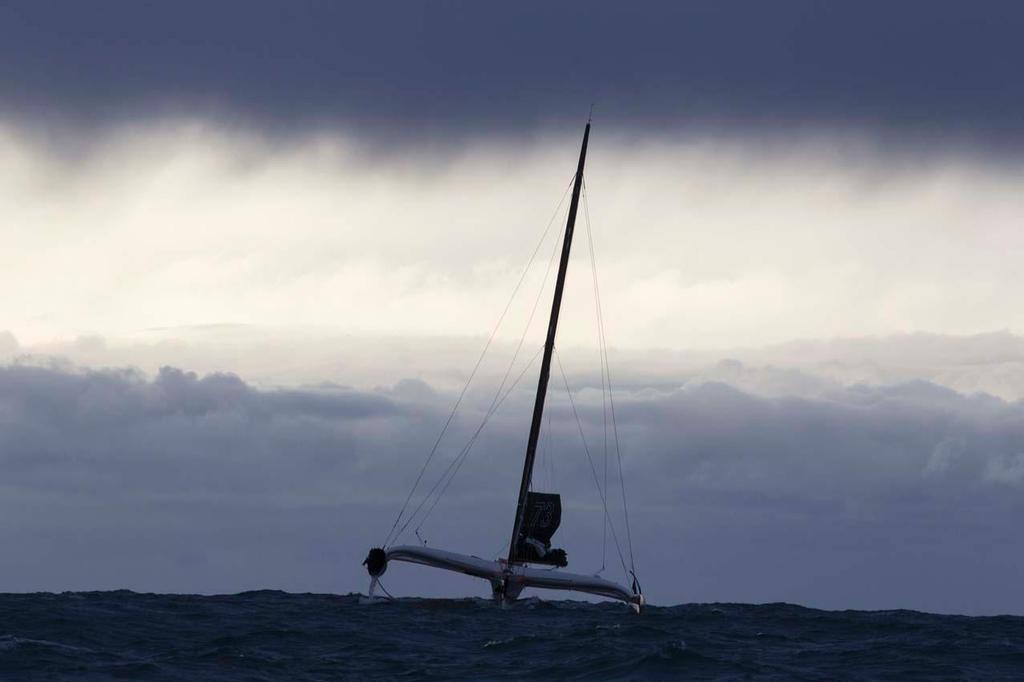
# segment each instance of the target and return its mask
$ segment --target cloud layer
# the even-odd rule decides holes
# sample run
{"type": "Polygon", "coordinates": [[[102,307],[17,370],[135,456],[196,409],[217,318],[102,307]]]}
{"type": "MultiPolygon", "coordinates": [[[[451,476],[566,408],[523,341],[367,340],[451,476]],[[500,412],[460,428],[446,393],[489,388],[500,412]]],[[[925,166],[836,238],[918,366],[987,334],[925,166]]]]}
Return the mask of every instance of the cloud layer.
{"type": "MultiPolygon", "coordinates": [[[[793,601],[818,606],[1021,613],[1019,528],[1024,517],[1024,311],[1021,163],[1020,5],[995,1],[981,11],[951,2],[840,5],[815,2],[518,5],[513,8],[436,2],[401,6],[248,2],[153,4],[106,1],[58,9],[37,2],[0,7],[0,293],[0,416],[0,547],[0,590],[120,588],[222,592],[261,587],[342,591],[364,588],[360,557],[383,537],[442,421],[476,354],[548,222],[553,223],[492,350],[507,360],[520,334],[535,349],[543,315],[527,324],[533,302],[549,300],[543,284],[586,111],[596,103],[587,187],[558,341],[599,472],[604,470],[600,382],[584,361],[595,359],[594,305],[584,225],[591,220],[611,350],[638,566],[654,601],[793,601]]],[[[487,555],[505,545],[531,404],[529,378],[511,394],[422,532],[432,543],[487,555]]],[[[554,391],[538,482],[565,495],[564,541],[574,567],[588,572],[602,565],[599,502],[565,395],[554,391]]],[[[480,421],[502,370],[484,366],[436,463],[444,467],[480,421]]],[[[456,577],[395,567],[388,586],[403,594],[467,594],[484,588],[456,577]]]]}
{"type": "MultiPolygon", "coordinates": [[[[126,588],[153,590],[232,591],[250,587],[345,591],[365,589],[359,565],[364,550],[384,536],[454,396],[411,381],[372,391],[332,388],[260,391],[231,375],[199,376],[167,367],[151,380],[132,371],[67,369],[14,364],[0,369],[1,542],[19,551],[3,553],[0,568],[4,590],[126,588]]],[[[818,398],[760,397],[719,382],[694,381],[676,387],[620,392],[617,405],[635,549],[646,588],[657,602],[786,600],[828,607],[911,608],[977,613],[1024,612],[1016,582],[1022,549],[1015,539],[1024,514],[1024,406],[983,395],[968,397],[926,382],[838,389],[818,398]]],[[[492,423],[422,532],[432,544],[488,555],[503,546],[520,465],[532,388],[522,385],[492,423]]],[[[565,394],[551,393],[552,426],[537,480],[562,492],[567,504],[561,537],[577,570],[599,568],[601,540],[599,503],[565,394]]],[[[400,566],[389,574],[389,587],[404,594],[480,593],[477,584],[400,566]]],[[[483,385],[471,397],[440,457],[443,466],[473,430],[490,395],[483,385]]],[[[600,471],[601,413],[599,392],[583,388],[574,395],[600,471]]],[[[619,564],[610,548],[610,572],[619,564]]]]}
{"type": "Polygon", "coordinates": [[[927,144],[946,144],[964,136],[1003,151],[1007,142],[1019,143],[1024,94],[1016,68],[1024,57],[1017,33],[1023,14],[1017,2],[988,2],[982,10],[955,2],[825,4],[806,0],[770,3],[730,2],[646,2],[626,7],[614,2],[520,3],[513,7],[431,2],[384,5],[313,2],[285,6],[272,2],[178,3],[173,7],[109,0],[78,8],[23,2],[0,9],[0,99],[10,111],[44,119],[100,122],[160,112],[206,112],[292,130],[321,125],[352,126],[386,140],[430,131],[457,136],[502,128],[518,134],[549,122],[581,121],[592,101],[607,127],[668,129],[693,126],[791,130],[800,126],[863,127],[916,135],[927,144]]]}
{"type": "MultiPolygon", "coordinates": [[[[347,136],[310,137],[288,143],[202,124],[145,125],[98,140],[80,155],[63,155],[23,127],[0,129],[0,215],[5,223],[0,254],[0,319],[25,344],[83,335],[126,336],[152,328],[231,323],[293,327],[338,326],[345,332],[380,335],[471,335],[489,331],[550,218],[557,216],[501,336],[518,339],[540,286],[561,220],[556,210],[573,168],[578,130],[529,145],[480,144],[449,155],[420,153],[375,157],[347,136]]],[[[953,334],[1024,328],[1018,267],[1024,242],[1019,226],[1024,211],[1019,166],[931,154],[911,161],[866,144],[809,138],[783,145],[726,138],[677,139],[623,138],[595,129],[587,178],[589,206],[609,335],[618,346],[674,348],[756,346],[796,339],[924,331],[953,334]]],[[[568,345],[594,344],[594,318],[585,229],[580,225],[560,339],[568,345]]]]}

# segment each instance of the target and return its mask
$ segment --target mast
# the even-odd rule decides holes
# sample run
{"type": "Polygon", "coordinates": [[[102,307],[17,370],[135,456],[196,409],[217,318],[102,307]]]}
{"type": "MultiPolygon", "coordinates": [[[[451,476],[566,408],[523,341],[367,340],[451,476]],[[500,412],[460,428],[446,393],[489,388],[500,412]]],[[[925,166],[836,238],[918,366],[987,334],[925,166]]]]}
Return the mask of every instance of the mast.
{"type": "Polygon", "coordinates": [[[524,465],[508,559],[509,563],[514,562],[518,536],[521,530],[529,487],[531,482],[550,372],[550,368],[570,251],[580,195],[590,127],[589,119],[584,133],[567,220],[546,340],[543,355],[524,465]]]}

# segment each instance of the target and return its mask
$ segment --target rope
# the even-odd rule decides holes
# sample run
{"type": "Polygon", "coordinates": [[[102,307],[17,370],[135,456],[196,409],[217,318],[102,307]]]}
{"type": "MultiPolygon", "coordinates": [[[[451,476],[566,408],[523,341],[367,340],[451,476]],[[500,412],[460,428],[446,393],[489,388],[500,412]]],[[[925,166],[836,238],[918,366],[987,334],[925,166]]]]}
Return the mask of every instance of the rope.
{"type": "Polygon", "coordinates": [[[631,533],[622,464],[622,458],[614,402],[614,391],[612,390],[605,332],[603,320],[603,316],[600,312],[600,296],[596,271],[596,258],[594,251],[585,179],[583,185],[583,195],[584,213],[591,253],[594,276],[595,294],[598,301],[598,314],[604,370],[604,374],[607,379],[609,404],[613,430],[623,509],[626,532],[626,536],[631,568],[630,572],[636,581],[635,562],[631,538],[631,533]]]}
{"type": "MultiPolygon", "coordinates": [[[[526,372],[533,364],[541,353],[539,348],[532,358],[523,368],[513,383],[497,403],[492,406],[473,435],[456,458],[452,462],[421,504],[420,509],[444,480],[444,485],[417,525],[417,531],[420,530],[444,495],[446,491],[467,458],[473,446],[489,420],[497,411],[500,406],[516,387],[526,372]]],[[[417,515],[419,508],[411,516],[396,538],[396,540],[417,515]]]]}
{"type": "Polygon", "coordinates": [[[384,586],[380,579],[381,578],[377,578],[377,585],[384,593],[387,597],[393,601],[397,601],[397,599],[392,595],[390,593],[384,586]]]}
{"type": "Polygon", "coordinates": [[[548,482],[548,490],[555,490],[553,462],[553,452],[549,453],[550,446],[550,442],[552,438],[551,429],[551,409],[548,409],[546,415],[546,424],[542,423],[540,436],[541,444],[541,471],[547,474],[548,482]]]}
{"type": "Polygon", "coordinates": [[[384,542],[381,546],[386,547],[390,541],[410,502],[453,419],[472,381],[480,367],[484,358],[527,275],[555,219],[559,213],[572,184],[570,180],[559,202],[551,216],[543,232],[507,302],[456,401],[428,455],[384,542]]]}
{"type": "Polygon", "coordinates": [[[604,514],[607,524],[611,531],[612,537],[617,550],[624,573],[628,575],[630,571],[627,567],[621,549],[614,526],[610,517],[605,493],[601,488],[600,482],[586,440],[582,426],[562,364],[556,348],[555,350],[555,358],[566,389],[572,411],[575,418],[587,458],[593,475],[594,481],[604,507],[604,514]]]}
{"type": "Polygon", "coordinates": [[[463,448],[447,467],[395,537],[396,541],[411,523],[441,485],[441,489],[436,498],[431,504],[418,524],[417,529],[421,528],[437,505],[469,454],[474,443],[488,421],[536,359],[542,349],[538,350],[530,361],[523,369],[508,392],[503,397],[501,394],[516,360],[521,350],[533,321],[558,251],[558,239],[556,238],[555,245],[528,319],[511,360],[480,425],[463,448]]]}
{"type": "MultiPolygon", "coordinates": [[[[608,491],[608,395],[610,391],[605,364],[606,350],[607,346],[603,326],[603,315],[600,298],[595,254],[584,182],[584,213],[586,220],[587,233],[594,297],[600,366],[602,397],[603,436],[603,490],[608,491]]],[[[606,568],[607,535],[607,523],[603,527],[602,558],[602,565],[598,575],[606,568]]]]}
{"type": "MultiPolygon", "coordinates": [[[[477,438],[486,424],[522,378],[527,370],[534,362],[542,349],[538,350],[530,361],[522,370],[510,389],[503,397],[502,392],[531,327],[558,251],[559,239],[557,238],[542,282],[534,301],[531,311],[510,362],[480,425],[460,452],[452,461],[425,496],[395,537],[396,541],[441,485],[440,491],[418,524],[417,530],[421,529],[442,497],[467,458],[477,438]]],[[[562,236],[560,230],[558,236],[562,236]]]]}
{"type": "MultiPolygon", "coordinates": [[[[555,458],[554,447],[551,447],[551,451],[548,462],[550,469],[549,478],[550,490],[557,490],[557,484],[555,468],[555,458]]],[[[551,425],[551,413],[549,410],[547,417],[547,432],[549,441],[553,439],[554,437],[551,425]]]]}

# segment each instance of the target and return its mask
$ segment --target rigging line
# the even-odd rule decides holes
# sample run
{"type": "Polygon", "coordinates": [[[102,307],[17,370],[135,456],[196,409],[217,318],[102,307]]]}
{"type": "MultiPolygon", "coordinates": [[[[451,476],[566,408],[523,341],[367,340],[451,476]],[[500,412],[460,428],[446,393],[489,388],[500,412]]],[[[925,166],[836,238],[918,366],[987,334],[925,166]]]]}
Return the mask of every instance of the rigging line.
{"type": "Polygon", "coordinates": [[[555,489],[554,485],[552,463],[553,453],[549,454],[548,450],[550,449],[549,445],[552,437],[550,425],[550,418],[551,412],[549,409],[546,414],[547,420],[546,428],[542,423],[541,439],[542,443],[541,459],[543,472],[548,474],[548,489],[553,491],[555,489]]]}
{"type": "Polygon", "coordinates": [[[522,378],[538,357],[541,349],[538,349],[528,363],[524,366],[515,380],[505,393],[489,410],[469,441],[451,463],[428,494],[413,513],[408,518],[406,522],[395,537],[396,540],[402,535],[437,489],[444,482],[443,486],[417,525],[416,531],[418,532],[429,517],[445,493],[450,484],[466,459],[473,445],[491,417],[495,414],[502,404],[516,387],[522,378]]]}
{"type": "Polygon", "coordinates": [[[398,601],[385,587],[378,576],[377,581],[377,585],[384,593],[387,597],[393,601],[398,601]]]}
{"type": "Polygon", "coordinates": [[[542,349],[538,349],[521,371],[513,383],[501,398],[486,415],[484,419],[470,440],[453,463],[455,468],[448,477],[440,491],[428,509],[419,523],[418,528],[422,527],[444,495],[446,491],[466,460],[473,446],[489,420],[496,412],[516,387],[523,377],[539,356],[542,349]]]}
{"type": "MultiPolygon", "coordinates": [[[[614,392],[611,388],[611,367],[608,361],[608,349],[607,338],[604,332],[604,314],[600,312],[601,293],[597,283],[597,258],[594,254],[594,243],[591,239],[591,255],[593,259],[594,275],[594,291],[598,301],[598,325],[603,342],[604,374],[608,381],[608,405],[611,410],[611,428],[615,442],[615,458],[618,463],[618,483],[623,499],[623,513],[626,523],[626,543],[630,553],[630,565],[633,575],[633,579],[636,580],[636,561],[633,556],[633,536],[630,526],[630,510],[626,503],[626,480],[623,475],[623,453],[618,436],[618,424],[615,419],[615,401],[614,392]]],[[[584,183],[584,195],[583,210],[587,225],[587,233],[591,236],[590,219],[590,208],[586,192],[587,183],[585,178],[584,183]]]]}
{"type": "MultiPolygon", "coordinates": [[[[548,261],[548,266],[544,273],[544,279],[534,301],[534,306],[530,309],[526,324],[512,357],[494,397],[490,401],[490,405],[484,415],[483,420],[463,449],[441,474],[409,518],[402,526],[395,537],[396,541],[403,532],[413,521],[437,490],[443,481],[443,485],[437,498],[430,506],[426,514],[417,526],[418,529],[422,527],[433,510],[437,505],[452,480],[462,467],[462,463],[468,455],[477,437],[484,426],[501,404],[498,399],[507,381],[527,335],[544,293],[544,288],[548,283],[548,279],[551,274],[551,268],[555,261],[555,257],[558,253],[558,241],[556,237],[554,248],[548,261]],[[455,470],[446,482],[443,480],[452,472],[454,466],[455,470]]],[[[537,357],[536,352],[534,358],[530,359],[530,366],[537,357]]],[[[507,392],[505,396],[501,398],[502,403],[508,395],[507,392]]],[[[558,230],[558,237],[561,237],[562,230],[558,230]]],[[[520,376],[516,380],[517,384],[522,377],[520,372],[520,376]]]]}
{"type": "MultiPolygon", "coordinates": [[[[620,487],[626,529],[627,543],[632,571],[635,579],[635,561],[632,546],[628,507],[626,500],[626,495],[622,464],[622,460],[619,436],[618,434],[614,400],[614,393],[611,389],[609,392],[609,403],[617,458],[620,487]]],[[[611,385],[610,376],[609,374],[609,386],[611,385]]],[[[605,361],[607,367],[607,355],[605,361]]]]}
{"type": "MultiPolygon", "coordinates": [[[[444,484],[437,498],[431,505],[426,514],[418,524],[417,529],[421,528],[438,502],[459,469],[480,432],[500,404],[498,400],[522,348],[536,313],[558,251],[559,239],[557,238],[543,279],[522,334],[509,364],[480,425],[467,444],[445,470],[434,485],[421,501],[406,523],[399,532],[395,539],[404,531],[446,478],[451,471],[451,477],[444,484]]],[[[536,354],[527,366],[536,359],[536,354]]],[[[517,384],[522,375],[515,380],[517,384]]],[[[563,233],[560,229],[558,237],[563,233]]],[[[503,396],[500,401],[505,401],[503,396]]]]}
{"type": "Polygon", "coordinates": [[[574,179],[569,181],[563,194],[549,220],[519,279],[471,372],[425,461],[382,546],[387,546],[395,529],[398,525],[436,452],[442,439],[450,425],[465,395],[500,327],[511,306],[512,302],[517,294],[551,227],[559,213],[574,179]]]}
{"type": "MultiPolygon", "coordinates": [[[[630,556],[631,566],[635,579],[635,561],[632,548],[631,532],[622,466],[622,457],[614,405],[614,394],[611,384],[606,335],[604,327],[603,312],[600,305],[600,295],[598,281],[596,274],[596,256],[591,238],[590,246],[592,251],[592,263],[595,276],[595,294],[598,301],[600,334],[602,338],[602,353],[604,368],[604,374],[608,383],[608,394],[614,437],[624,517],[626,528],[627,544],[630,556]]],[[[589,206],[584,184],[584,213],[588,231],[588,235],[592,235],[589,213],[589,206]]]]}
{"type": "MultiPolygon", "coordinates": [[[[548,461],[550,469],[549,477],[549,481],[552,491],[557,490],[557,483],[555,473],[555,461],[554,448],[553,448],[548,461]]],[[[549,440],[554,438],[551,423],[551,411],[548,411],[547,416],[547,431],[549,440]]]]}
{"type": "MultiPolygon", "coordinates": [[[[547,443],[542,422],[540,430],[538,442],[540,451],[539,457],[542,473],[546,473],[547,469],[547,443]]],[[[548,486],[550,486],[550,479],[548,482],[548,486]]],[[[531,482],[531,491],[532,489],[532,480],[531,482]]]]}
{"type": "MultiPolygon", "coordinates": [[[[605,340],[603,330],[603,316],[600,303],[593,237],[589,215],[586,188],[584,181],[583,192],[584,209],[593,285],[601,379],[602,397],[603,435],[603,485],[606,492],[608,488],[608,411],[607,397],[608,387],[606,377],[604,358],[605,354],[605,340]]],[[[607,543],[607,524],[603,528],[602,557],[602,572],[605,567],[605,563],[607,543]]]]}
{"type": "Polygon", "coordinates": [[[586,440],[579,415],[576,409],[575,402],[568,384],[567,378],[561,363],[559,354],[555,348],[554,355],[565,386],[570,405],[577,424],[586,455],[589,463],[596,487],[603,503],[605,517],[609,527],[625,574],[629,574],[629,569],[627,569],[614,526],[609,515],[606,497],[601,488],[600,482],[586,440]]]}
{"type": "Polygon", "coordinates": [[[452,474],[444,483],[433,503],[423,516],[423,520],[420,521],[420,525],[424,524],[433,512],[435,508],[441,500],[459,471],[469,458],[469,454],[477,438],[489,419],[497,412],[501,405],[513,390],[526,373],[526,371],[536,363],[537,357],[542,353],[539,348],[538,351],[531,357],[529,361],[519,374],[515,381],[502,398],[493,411],[484,420],[464,449],[460,456],[459,462],[452,474]]]}

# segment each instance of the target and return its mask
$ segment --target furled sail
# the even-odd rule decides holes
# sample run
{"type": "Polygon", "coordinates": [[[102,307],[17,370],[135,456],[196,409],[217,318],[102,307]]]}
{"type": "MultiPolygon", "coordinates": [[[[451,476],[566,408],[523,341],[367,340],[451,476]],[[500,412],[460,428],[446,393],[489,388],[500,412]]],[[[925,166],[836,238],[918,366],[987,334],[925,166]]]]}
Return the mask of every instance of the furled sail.
{"type": "Polygon", "coordinates": [[[561,522],[561,503],[559,494],[529,492],[526,501],[526,508],[516,548],[515,556],[524,562],[544,564],[562,567],[567,566],[567,558],[564,550],[551,547],[551,540],[561,522]]]}

